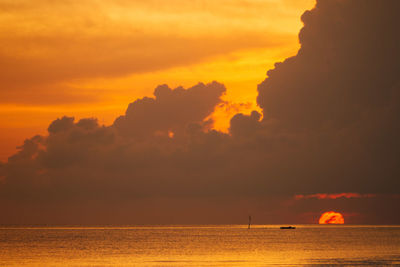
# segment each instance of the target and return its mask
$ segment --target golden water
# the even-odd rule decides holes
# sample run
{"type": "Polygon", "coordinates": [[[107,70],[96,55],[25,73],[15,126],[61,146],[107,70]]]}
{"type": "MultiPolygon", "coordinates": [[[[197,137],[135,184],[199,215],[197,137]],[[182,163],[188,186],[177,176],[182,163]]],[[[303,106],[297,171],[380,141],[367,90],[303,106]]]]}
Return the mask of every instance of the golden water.
{"type": "Polygon", "coordinates": [[[302,265],[341,264],[356,265],[400,265],[400,226],[366,226],[298,225],[296,230],[281,230],[278,225],[257,225],[248,231],[247,226],[233,225],[223,226],[181,226],[93,227],[6,227],[0,228],[0,266],[233,266],[302,265]]]}

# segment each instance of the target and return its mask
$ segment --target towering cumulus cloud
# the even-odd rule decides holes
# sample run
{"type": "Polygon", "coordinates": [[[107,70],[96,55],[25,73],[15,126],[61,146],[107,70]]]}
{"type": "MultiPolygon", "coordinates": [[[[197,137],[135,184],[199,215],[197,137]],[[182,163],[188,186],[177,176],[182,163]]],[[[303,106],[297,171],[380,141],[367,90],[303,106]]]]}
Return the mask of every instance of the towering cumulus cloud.
{"type": "Polygon", "coordinates": [[[397,190],[399,183],[398,157],[395,152],[400,148],[399,136],[400,78],[400,49],[400,38],[397,27],[399,19],[396,13],[400,6],[400,2],[394,0],[390,1],[358,0],[354,1],[318,1],[314,9],[303,14],[302,19],[305,25],[299,35],[301,47],[297,55],[277,64],[275,69],[269,71],[267,79],[259,85],[258,103],[263,109],[265,118],[277,121],[282,131],[292,133],[304,133],[311,163],[316,167],[313,176],[326,180],[327,185],[334,187],[338,185],[348,186],[355,190],[397,190]]]}
{"type": "MultiPolygon", "coordinates": [[[[225,92],[225,87],[218,83],[200,84],[188,89],[180,88],[172,89],[165,85],[157,87],[152,98],[139,99],[130,104],[124,115],[117,118],[112,126],[100,126],[96,119],[89,118],[76,121],[70,117],[59,118],[50,124],[47,136],[36,136],[26,140],[18,152],[0,165],[0,207],[2,211],[1,223],[227,223],[239,223],[251,213],[256,214],[261,222],[272,223],[287,220],[298,222],[313,222],[308,216],[325,208],[342,209],[344,215],[361,213],[368,222],[400,223],[400,218],[396,210],[399,204],[400,172],[399,163],[400,137],[400,37],[398,33],[400,1],[352,0],[317,1],[315,8],[302,16],[304,26],[299,35],[301,47],[297,55],[287,59],[268,72],[268,77],[259,86],[258,102],[264,114],[253,111],[250,115],[236,114],[231,121],[229,135],[213,130],[209,117],[225,92]],[[293,195],[302,196],[303,201],[293,201],[293,195]],[[346,197],[316,197],[321,195],[346,197]]],[[[349,217],[345,222],[367,222],[349,217]]]]}

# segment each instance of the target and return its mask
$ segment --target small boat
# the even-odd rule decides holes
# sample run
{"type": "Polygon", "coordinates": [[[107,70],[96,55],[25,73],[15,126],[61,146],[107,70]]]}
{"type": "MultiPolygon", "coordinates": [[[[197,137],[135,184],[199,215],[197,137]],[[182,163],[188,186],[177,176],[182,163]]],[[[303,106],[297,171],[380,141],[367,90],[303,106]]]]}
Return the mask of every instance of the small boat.
{"type": "Polygon", "coordinates": [[[296,229],[296,227],[292,226],[284,226],[280,227],[280,229],[296,229]]]}

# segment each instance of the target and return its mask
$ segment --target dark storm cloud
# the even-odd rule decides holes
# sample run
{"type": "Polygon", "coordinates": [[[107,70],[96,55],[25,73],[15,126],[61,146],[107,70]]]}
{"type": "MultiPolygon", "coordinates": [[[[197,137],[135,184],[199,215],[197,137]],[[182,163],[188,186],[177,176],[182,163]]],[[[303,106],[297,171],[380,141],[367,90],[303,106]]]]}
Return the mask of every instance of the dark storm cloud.
{"type": "MultiPolygon", "coordinates": [[[[229,135],[211,129],[207,118],[221,101],[225,87],[219,83],[200,84],[188,89],[181,88],[171,89],[165,85],[157,87],[152,98],[139,99],[130,104],[125,114],[108,127],[98,125],[96,119],[85,119],[75,122],[73,118],[65,117],[53,121],[48,128],[48,136],[36,136],[25,141],[19,152],[0,165],[0,178],[5,176],[5,182],[0,188],[1,207],[8,216],[2,217],[2,222],[40,222],[48,220],[54,222],[108,222],[155,223],[170,222],[237,222],[237,213],[258,212],[266,222],[278,222],[277,217],[295,220],[290,214],[306,213],[305,202],[313,203],[308,209],[313,214],[322,208],[315,198],[294,202],[292,195],[311,195],[323,192],[329,195],[345,192],[353,192],[357,195],[399,193],[399,139],[400,129],[399,36],[397,32],[399,1],[338,1],[318,1],[316,7],[303,15],[304,27],[300,33],[301,48],[296,56],[277,64],[275,69],[268,72],[268,78],[259,85],[258,103],[263,108],[263,116],[254,110],[250,115],[236,114],[231,121],[229,135]],[[291,200],[281,205],[276,201],[286,196],[291,200]]],[[[369,222],[382,210],[381,222],[398,223],[400,218],[394,210],[399,203],[397,198],[389,198],[377,203],[375,198],[353,198],[327,199],[333,209],[335,200],[349,214],[368,201],[373,214],[368,215],[369,222]]],[[[312,222],[308,218],[300,222],[312,222]]]]}

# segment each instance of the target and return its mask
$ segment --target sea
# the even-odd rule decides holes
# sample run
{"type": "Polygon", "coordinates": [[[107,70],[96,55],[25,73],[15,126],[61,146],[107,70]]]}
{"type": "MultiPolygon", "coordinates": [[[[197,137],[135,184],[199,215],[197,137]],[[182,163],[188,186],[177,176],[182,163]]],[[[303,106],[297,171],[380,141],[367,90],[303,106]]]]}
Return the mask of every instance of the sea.
{"type": "Polygon", "coordinates": [[[400,265],[400,226],[314,225],[295,225],[297,229],[280,229],[280,225],[256,225],[248,229],[247,225],[205,225],[201,226],[149,226],[97,227],[0,227],[0,266],[271,266],[302,266],[339,265],[355,266],[366,265],[391,266],[400,265]]]}

